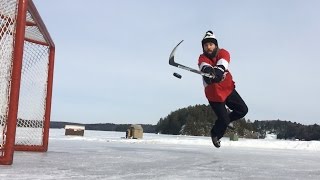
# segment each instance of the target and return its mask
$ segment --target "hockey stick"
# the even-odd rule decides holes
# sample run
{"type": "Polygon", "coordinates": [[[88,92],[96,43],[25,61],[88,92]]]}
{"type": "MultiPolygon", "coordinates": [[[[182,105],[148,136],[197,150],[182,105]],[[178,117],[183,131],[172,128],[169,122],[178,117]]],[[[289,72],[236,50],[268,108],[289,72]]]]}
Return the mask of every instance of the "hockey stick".
{"type": "Polygon", "coordinates": [[[172,51],[169,58],[169,64],[176,67],[192,72],[197,74],[211,78],[213,78],[216,76],[206,73],[202,72],[198,70],[185,66],[175,62],[174,59],[175,52],[177,48],[183,41],[183,40],[179,43],[178,43],[172,51]]]}

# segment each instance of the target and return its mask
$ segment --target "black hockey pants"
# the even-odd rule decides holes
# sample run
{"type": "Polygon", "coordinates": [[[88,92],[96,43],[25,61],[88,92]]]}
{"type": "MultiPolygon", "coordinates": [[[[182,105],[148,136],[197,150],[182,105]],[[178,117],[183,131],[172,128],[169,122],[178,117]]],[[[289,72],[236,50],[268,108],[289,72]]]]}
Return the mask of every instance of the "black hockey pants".
{"type": "Polygon", "coordinates": [[[225,102],[213,102],[209,101],[209,103],[211,107],[215,113],[217,117],[217,119],[211,131],[211,136],[215,136],[219,138],[218,139],[222,138],[230,122],[232,122],[242,118],[246,115],[248,111],[248,107],[247,106],[241,97],[235,89],[234,89],[232,93],[226,98],[225,102]],[[229,113],[226,107],[227,106],[231,111],[231,113],[229,113]]]}

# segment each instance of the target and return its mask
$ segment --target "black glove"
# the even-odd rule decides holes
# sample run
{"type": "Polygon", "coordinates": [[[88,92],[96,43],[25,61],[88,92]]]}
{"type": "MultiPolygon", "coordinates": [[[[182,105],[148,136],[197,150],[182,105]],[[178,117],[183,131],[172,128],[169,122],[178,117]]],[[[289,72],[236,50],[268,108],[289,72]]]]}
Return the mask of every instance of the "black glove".
{"type": "Polygon", "coordinates": [[[225,69],[223,65],[220,65],[216,66],[213,68],[215,76],[215,78],[213,80],[214,83],[217,83],[222,81],[224,75],[225,69]]]}
{"type": "MultiPolygon", "coordinates": [[[[213,75],[214,73],[214,68],[211,66],[203,66],[201,70],[202,72],[213,75]]],[[[205,76],[203,76],[203,79],[206,83],[207,84],[209,85],[213,83],[213,79],[205,76]]]]}
{"type": "Polygon", "coordinates": [[[207,73],[215,76],[213,77],[215,78],[211,78],[204,76],[203,77],[204,81],[209,85],[213,83],[217,83],[222,81],[225,70],[225,69],[223,65],[219,65],[214,67],[208,66],[204,66],[201,70],[202,72],[207,73]]]}

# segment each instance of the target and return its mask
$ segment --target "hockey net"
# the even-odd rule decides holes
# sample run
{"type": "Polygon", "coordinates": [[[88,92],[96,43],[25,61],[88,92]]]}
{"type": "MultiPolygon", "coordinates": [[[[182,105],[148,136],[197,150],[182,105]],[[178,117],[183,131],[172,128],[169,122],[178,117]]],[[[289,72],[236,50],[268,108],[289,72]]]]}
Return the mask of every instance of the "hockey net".
{"type": "Polygon", "coordinates": [[[0,0],[0,97],[0,164],[12,164],[14,150],[29,151],[47,151],[48,143],[50,120],[51,101],[54,57],[54,44],[39,14],[31,0],[0,0]]]}

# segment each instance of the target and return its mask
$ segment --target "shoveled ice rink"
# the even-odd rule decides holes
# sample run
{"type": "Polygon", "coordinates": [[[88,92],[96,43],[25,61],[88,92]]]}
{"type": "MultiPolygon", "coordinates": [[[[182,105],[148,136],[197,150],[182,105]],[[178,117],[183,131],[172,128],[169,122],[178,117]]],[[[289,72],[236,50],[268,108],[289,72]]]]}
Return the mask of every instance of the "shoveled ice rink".
{"type": "Polygon", "coordinates": [[[239,141],[231,141],[227,138],[222,138],[222,148],[214,148],[209,137],[164,135],[144,133],[143,139],[124,139],[125,132],[95,131],[86,130],[84,137],[64,136],[64,129],[50,129],[49,151],[45,153],[27,152],[15,152],[13,165],[9,166],[0,165],[0,180],[33,180],[37,179],[46,180],[56,180],[60,179],[67,180],[76,179],[92,180],[101,179],[161,179],[165,180],[180,179],[259,179],[285,179],[289,180],[298,179],[304,180],[309,179],[320,180],[320,141],[292,141],[268,139],[255,140],[251,139],[239,139],[239,141]]]}

